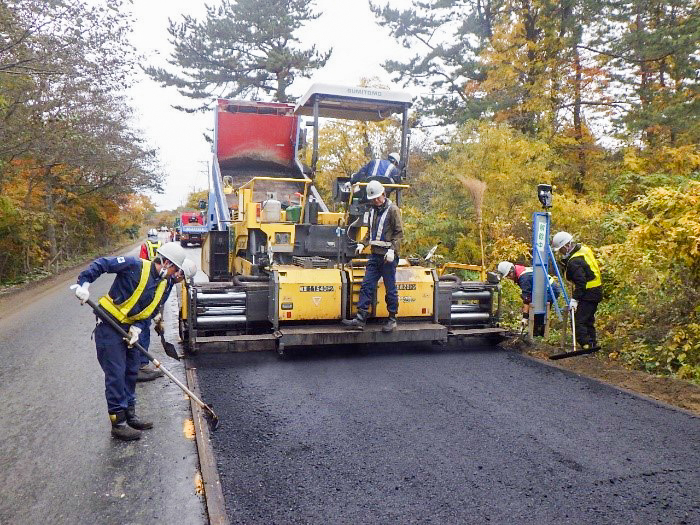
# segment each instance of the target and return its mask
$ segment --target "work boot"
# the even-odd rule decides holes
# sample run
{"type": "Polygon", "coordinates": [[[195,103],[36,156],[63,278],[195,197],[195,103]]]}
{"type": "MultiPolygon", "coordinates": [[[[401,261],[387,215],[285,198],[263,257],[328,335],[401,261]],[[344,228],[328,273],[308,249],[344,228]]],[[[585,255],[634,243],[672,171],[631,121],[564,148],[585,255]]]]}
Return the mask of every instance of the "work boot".
{"type": "Polygon", "coordinates": [[[128,426],[134,429],[140,430],[144,430],[153,428],[153,423],[149,421],[140,420],[136,414],[135,410],[135,406],[129,406],[126,411],[126,417],[128,426]]]}
{"type": "Polygon", "coordinates": [[[144,382],[151,381],[155,379],[163,376],[164,374],[160,369],[152,368],[148,365],[144,365],[139,368],[137,376],[136,382],[144,382]]]}
{"type": "Polygon", "coordinates": [[[395,330],[397,325],[396,314],[392,314],[390,313],[388,318],[384,325],[382,327],[382,331],[385,332],[391,332],[395,330]]]}
{"type": "Polygon", "coordinates": [[[141,435],[140,431],[131,427],[127,423],[127,418],[126,411],[120,411],[109,415],[112,426],[111,435],[115,438],[124,441],[140,440],[141,435]]]}
{"type": "Polygon", "coordinates": [[[368,312],[362,310],[358,310],[356,317],[351,320],[342,319],[342,324],[354,330],[358,330],[360,331],[364,330],[366,324],[366,320],[368,312]]]}

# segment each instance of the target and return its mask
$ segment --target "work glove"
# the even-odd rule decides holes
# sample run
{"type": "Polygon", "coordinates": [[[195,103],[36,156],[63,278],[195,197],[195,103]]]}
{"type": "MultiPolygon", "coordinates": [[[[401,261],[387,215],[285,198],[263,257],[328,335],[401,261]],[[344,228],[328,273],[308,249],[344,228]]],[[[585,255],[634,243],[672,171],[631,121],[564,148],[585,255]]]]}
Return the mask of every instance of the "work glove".
{"type": "Polygon", "coordinates": [[[70,289],[74,291],[76,297],[81,301],[81,305],[85,303],[88,299],[90,294],[88,290],[90,283],[86,281],[82,285],[74,284],[70,286],[70,289]]]}
{"type": "Polygon", "coordinates": [[[355,249],[355,253],[358,254],[359,254],[363,251],[365,247],[362,243],[358,243],[355,249]]]}
{"type": "Polygon", "coordinates": [[[527,326],[529,322],[529,317],[527,317],[523,316],[521,319],[521,325],[523,328],[527,327],[527,326]]]}
{"type": "Polygon", "coordinates": [[[141,329],[133,325],[131,325],[128,331],[127,336],[123,339],[125,340],[129,348],[132,348],[139,338],[140,332],[141,334],[141,329]]]}
{"type": "Polygon", "coordinates": [[[577,300],[572,298],[570,301],[570,309],[572,312],[576,312],[578,304],[578,302],[577,300]]]}
{"type": "Polygon", "coordinates": [[[386,253],[384,258],[387,263],[393,263],[395,259],[395,253],[393,249],[388,249],[386,253]]]}
{"type": "Polygon", "coordinates": [[[162,315],[160,312],[154,317],[153,322],[154,320],[154,326],[155,330],[158,335],[163,335],[165,326],[164,325],[164,320],[162,315]]]}

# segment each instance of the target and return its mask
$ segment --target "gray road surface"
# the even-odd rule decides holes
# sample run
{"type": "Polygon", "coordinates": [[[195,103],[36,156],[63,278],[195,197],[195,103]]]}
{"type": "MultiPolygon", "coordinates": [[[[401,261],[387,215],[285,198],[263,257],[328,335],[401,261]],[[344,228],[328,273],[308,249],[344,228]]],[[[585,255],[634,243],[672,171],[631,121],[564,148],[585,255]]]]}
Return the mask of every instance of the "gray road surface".
{"type": "MultiPolygon", "coordinates": [[[[89,307],[80,305],[68,289],[78,272],[29,301],[14,306],[14,312],[0,319],[0,488],[0,524],[135,524],[140,523],[193,524],[206,523],[203,500],[195,493],[195,476],[198,467],[195,444],[183,435],[184,421],[191,417],[188,403],[177,387],[164,378],[137,386],[137,402],[140,413],[155,422],[155,429],[145,432],[140,441],[127,444],[110,438],[102,372],[97,361],[91,334],[95,323],[89,307]]],[[[185,378],[183,367],[164,356],[159,340],[152,333],[152,350],[181,379],[185,378]]],[[[109,289],[113,277],[104,275],[89,289],[95,300],[109,289]]],[[[169,339],[176,340],[176,332],[170,332],[169,339]]]]}
{"type": "Polygon", "coordinates": [[[558,369],[549,368],[515,353],[477,347],[459,348],[343,349],[318,354],[307,353],[285,362],[268,353],[201,357],[197,359],[199,379],[204,397],[214,405],[223,425],[212,435],[229,514],[233,523],[398,523],[601,524],[700,523],[700,419],[558,369]]]}

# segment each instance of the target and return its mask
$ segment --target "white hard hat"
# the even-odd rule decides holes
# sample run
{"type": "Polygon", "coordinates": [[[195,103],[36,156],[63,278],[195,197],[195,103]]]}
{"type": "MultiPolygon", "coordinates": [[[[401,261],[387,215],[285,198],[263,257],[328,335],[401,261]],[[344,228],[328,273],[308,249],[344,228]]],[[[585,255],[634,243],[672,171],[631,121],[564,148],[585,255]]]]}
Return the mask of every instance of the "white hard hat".
{"type": "Polygon", "coordinates": [[[398,153],[392,152],[394,153],[390,153],[387,158],[392,162],[393,162],[397,165],[400,164],[400,156],[398,153]]]}
{"type": "Polygon", "coordinates": [[[157,236],[158,234],[156,229],[153,228],[148,231],[148,236],[157,236]]]}
{"type": "Polygon", "coordinates": [[[198,270],[196,263],[192,260],[188,258],[185,258],[182,264],[181,268],[183,271],[185,278],[190,279],[194,277],[198,270]]]}
{"type": "Polygon", "coordinates": [[[162,245],[156,250],[158,254],[174,263],[179,268],[183,269],[183,264],[186,258],[186,254],[179,242],[169,242],[162,245]]]}
{"type": "Polygon", "coordinates": [[[500,275],[502,279],[508,276],[511,271],[513,270],[514,266],[514,264],[510,262],[504,261],[498,264],[497,270],[500,275]]]}
{"type": "Polygon", "coordinates": [[[376,198],[383,194],[385,190],[383,185],[379,181],[373,180],[368,183],[366,189],[367,199],[371,200],[376,198]]]}
{"type": "Polygon", "coordinates": [[[567,244],[573,240],[573,236],[569,233],[565,231],[561,231],[554,235],[552,240],[551,247],[553,251],[557,251],[567,244]]]}

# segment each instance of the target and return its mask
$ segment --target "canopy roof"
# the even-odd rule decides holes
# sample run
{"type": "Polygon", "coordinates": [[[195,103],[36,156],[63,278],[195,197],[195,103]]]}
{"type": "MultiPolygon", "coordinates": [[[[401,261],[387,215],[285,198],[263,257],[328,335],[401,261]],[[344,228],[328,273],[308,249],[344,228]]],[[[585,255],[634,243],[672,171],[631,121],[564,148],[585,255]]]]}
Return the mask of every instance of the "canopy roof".
{"type": "Polygon", "coordinates": [[[401,113],[412,104],[412,97],[408,93],[368,87],[357,87],[315,83],[299,101],[295,109],[297,115],[313,116],[314,98],[319,100],[319,117],[359,120],[379,121],[383,120],[395,113],[401,113]]]}

